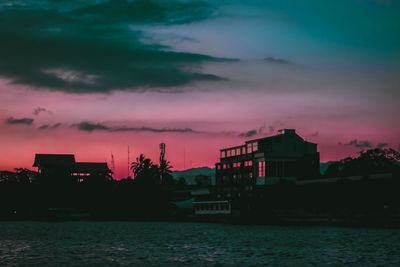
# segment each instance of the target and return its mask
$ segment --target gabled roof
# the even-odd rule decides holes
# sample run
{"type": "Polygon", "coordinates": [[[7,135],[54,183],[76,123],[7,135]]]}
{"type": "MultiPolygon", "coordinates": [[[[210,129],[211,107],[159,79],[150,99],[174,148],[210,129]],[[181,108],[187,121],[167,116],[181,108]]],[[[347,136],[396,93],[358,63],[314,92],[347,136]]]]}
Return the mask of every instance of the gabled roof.
{"type": "Polygon", "coordinates": [[[71,154],[35,154],[35,158],[34,162],[33,167],[46,166],[71,166],[75,164],[75,156],[71,154]]]}
{"type": "Polygon", "coordinates": [[[108,167],[107,163],[103,162],[97,163],[99,162],[78,162],[74,165],[73,170],[74,172],[79,173],[111,173],[111,171],[108,167]]]}

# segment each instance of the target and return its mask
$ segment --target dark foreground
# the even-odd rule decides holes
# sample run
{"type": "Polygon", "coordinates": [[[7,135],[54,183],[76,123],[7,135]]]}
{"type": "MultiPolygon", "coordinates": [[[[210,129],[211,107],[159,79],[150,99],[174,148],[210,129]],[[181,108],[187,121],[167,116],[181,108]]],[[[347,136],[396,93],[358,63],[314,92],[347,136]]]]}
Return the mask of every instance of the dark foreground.
{"type": "Polygon", "coordinates": [[[0,222],[0,263],[4,266],[58,266],[62,265],[87,266],[245,266],[400,266],[400,230],[392,229],[342,228],[328,227],[301,227],[255,226],[191,223],[122,222],[66,222],[56,223],[34,222],[0,222]]]}

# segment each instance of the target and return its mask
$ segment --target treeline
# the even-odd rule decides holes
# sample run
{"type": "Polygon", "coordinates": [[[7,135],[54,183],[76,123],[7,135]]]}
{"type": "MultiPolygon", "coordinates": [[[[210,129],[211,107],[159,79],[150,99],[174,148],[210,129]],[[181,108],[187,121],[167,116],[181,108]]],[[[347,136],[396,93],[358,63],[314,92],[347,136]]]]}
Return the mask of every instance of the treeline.
{"type": "Polygon", "coordinates": [[[399,174],[400,166],[400,152],[397,151],[391,148],[383,149],[377,148],[359,152],[359,156],[352,158],[353,157],[348,157],[336,162],[330,164],[323,176],[326,178],[335,177],[363,176],[367,176],[373,174],[379,174],[388,173],[399,174]]]}
{"type": "Polygon", "coordinates": [[[17,169],[13,172],[0,172],[0,219],[14,218],[19,219],[27,218],[42,219],[47,219],[49,210],[55,211],[65,209],[89,212],[91,219],[163,219],[174,215],[175,209],[171,203],[174,191],[186,186],[181,182],[176,183],[171,175],[172,167],[168,161],[164,161],[157,165],[141,154],[131,165],[134,176],[119,180],[113,180],[108,173],[83,176],[81,180],[65,173],[44,175],[25,169],[17,169]]]}

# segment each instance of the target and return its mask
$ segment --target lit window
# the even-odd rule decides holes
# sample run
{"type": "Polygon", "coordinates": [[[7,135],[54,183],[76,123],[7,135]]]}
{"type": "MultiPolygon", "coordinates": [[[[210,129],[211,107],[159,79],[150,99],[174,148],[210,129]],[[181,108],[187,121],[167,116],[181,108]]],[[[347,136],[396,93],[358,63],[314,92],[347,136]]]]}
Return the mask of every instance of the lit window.
{"type": "Polygon", "coordinates": [[[231,156],[235,156],[236,154],[235,153],[235,149],[232,149],[231,152],[231,156]]]}
{"type": "Polygon", "coordinates": [[[258,151],[258,142],[254,142],[253,144],[252,142],[252,150],[253,152],[258,151]]]}
{"type": "Polygon", "coordinates": [[[238,148],[236,150],[236,155],[240,155],[241,154],[241,150],[242,149],[238,148]]]}
{"type": "Polygon", "coordinates": [[[247,145],[247,152],[248,154],[252,153],[252,145],[253,144],[249,143],[247,145]]]}
{"type": "Polygon", "coordinates": [[[252,166],[253,161],[252,163],[251,159],[249,162],[248,160],[248,166],[252,166]]]}
{"type": "Polygon", "coordinates": [[[258,177],[265,177],[265,161],[261,161],[259,162],[258,163],[258,177]]]}
{"type": "Polygon", "coordinates": [[[226,156],[226,151],[221,151],[221,158],[225,158],[226,156]]]}
{"type": "Polygon", "coordinates": [[[231,151],[229,150],[227,150],[227,157],[231,157],[231,151]]]}

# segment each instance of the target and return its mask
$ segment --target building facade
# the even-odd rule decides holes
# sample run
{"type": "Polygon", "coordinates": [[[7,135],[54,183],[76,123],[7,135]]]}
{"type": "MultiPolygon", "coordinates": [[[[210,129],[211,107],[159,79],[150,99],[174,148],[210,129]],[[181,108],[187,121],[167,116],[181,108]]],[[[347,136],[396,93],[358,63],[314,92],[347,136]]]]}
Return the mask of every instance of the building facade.
{"type": "Polygon", "coordinates": [[[317,149],[317,144],[306,141],[296,133],[294,129],[284,129],[279,131],[277,135],[253,140],[246,141],[243,145],[226,148],[220,150],[220,162],[216,163],[216,184],[220,192],[224,192],[229,196],[232,191],[251,191],[256,187],[266,186],[280,182],[294,182],[300,180],[315,179],[319,177],[319,153],[317,149]]]}

